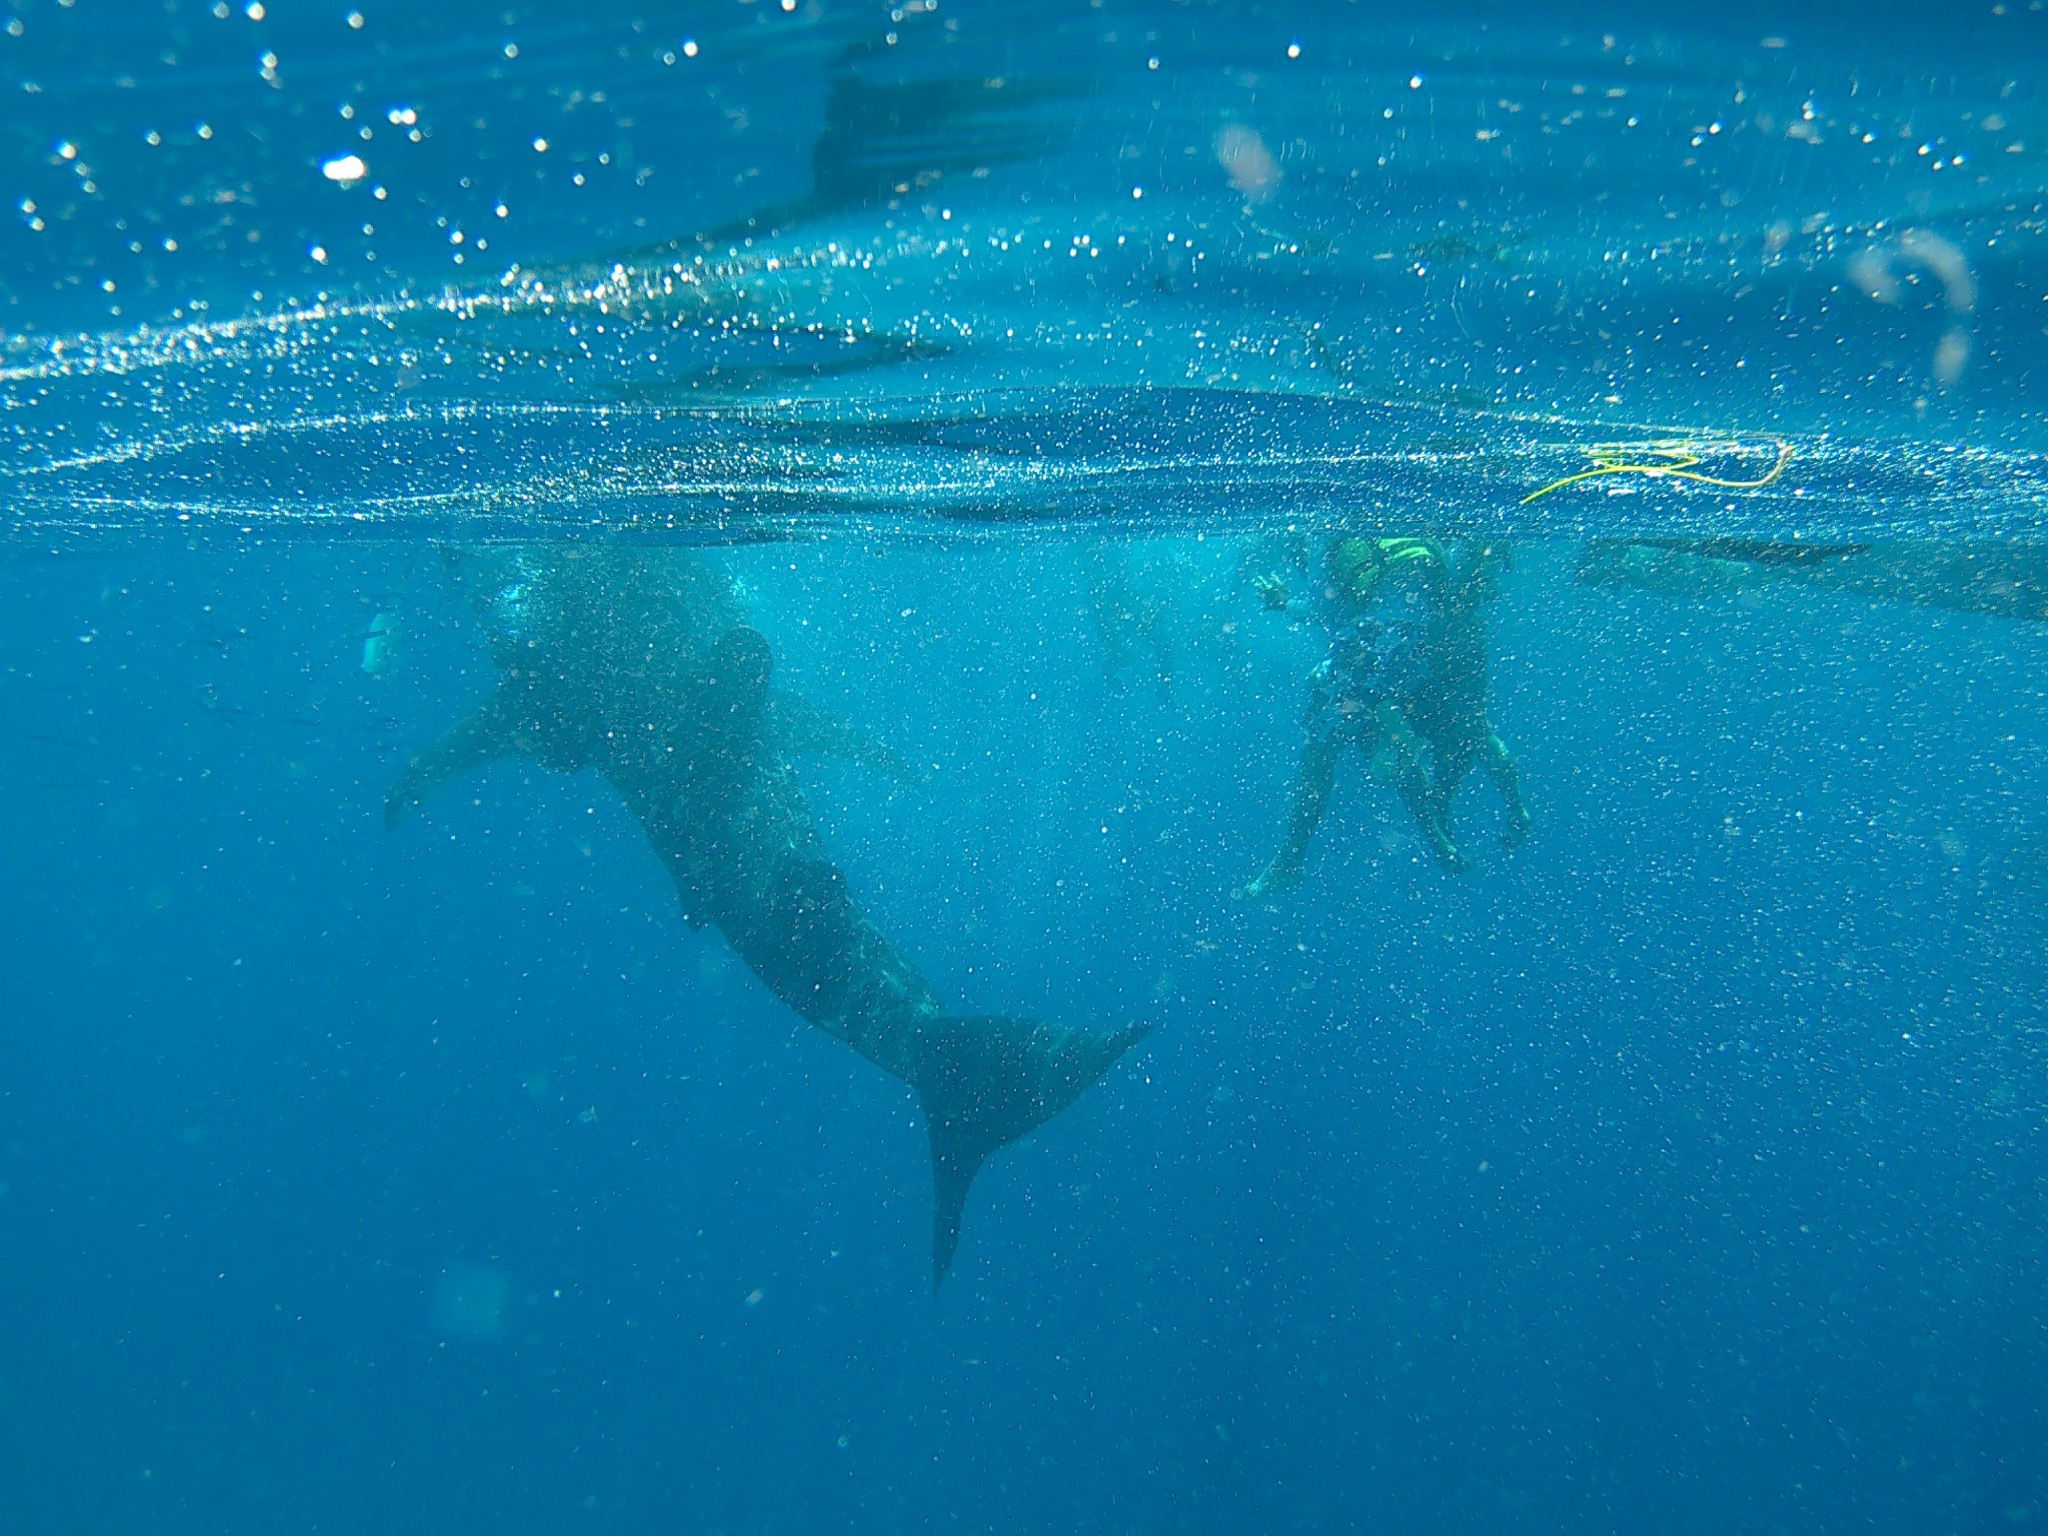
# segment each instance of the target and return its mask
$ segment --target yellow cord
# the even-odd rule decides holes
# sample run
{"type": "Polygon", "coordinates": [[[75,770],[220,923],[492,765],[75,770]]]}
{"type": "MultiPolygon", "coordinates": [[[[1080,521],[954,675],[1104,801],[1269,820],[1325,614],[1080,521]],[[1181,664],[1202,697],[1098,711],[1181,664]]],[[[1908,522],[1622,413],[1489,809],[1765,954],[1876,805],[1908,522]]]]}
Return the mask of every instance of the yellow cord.
{"type": "Polygon", "coordinates": [[[1780,477],[1794,453],[1790,443],[1776,442],[1776,462],[1762,477],[1745,481],[1724,479],[1695,471],[1705,449],[1687,440],[1671,439],[1646,443],[1589,445],[1584,451],[1592,461],[1592,467],[1551,482],[1523,497],[1520,504],[1526,505],[1571,485],[1596,478],[1620,474],[1637,474],[1652,478],[1675,478],[1724,489],[1753,490],[1769,485],[1780,477]]]}

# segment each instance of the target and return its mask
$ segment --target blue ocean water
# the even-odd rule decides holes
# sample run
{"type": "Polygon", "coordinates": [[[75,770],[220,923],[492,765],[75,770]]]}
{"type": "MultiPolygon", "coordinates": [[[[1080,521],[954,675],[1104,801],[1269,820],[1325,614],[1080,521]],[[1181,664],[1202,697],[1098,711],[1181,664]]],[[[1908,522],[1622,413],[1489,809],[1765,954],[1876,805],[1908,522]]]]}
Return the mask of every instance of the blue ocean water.
{"type": "Polygon", "coordinates": [[[2047,15],[2036,4],[1551,6],[764,0],[640,7],[14,0],[0,24],[0,126],[13,144],[0,246],[0,958],[0,1531],[1981,1531],[2047,1521],[2043,989],[2048,983],[2048,557],[2042,553],[2047,15]],[[904,769],[803,754],[791,770],[847,890],[952,1009],[1152,1034],[975,1181],[951,1275],[932,1289],[933,1188],[921,1098],[780,1002],[679,890],[651,822],[606,775],[512,755],[448,783],[389,831],[386,793],[412,758],[493,693],[547,573],[608,560],[705,573],[772,652],[777,684],[894,751],[904,769]],[[1324,539],[1355,531],[1512,548],[1485,614],[1492,719],[1517,756],[1534,830],[1512,848],[1491,786],[1467,786],[1451,815],[1470,870],[1444,871],[1393,788],[1347,762],[1298,887],[1246,900],[1286,818],[1320,633],[1266,611],[1252,578],[1314,579],[1324,539]]]}

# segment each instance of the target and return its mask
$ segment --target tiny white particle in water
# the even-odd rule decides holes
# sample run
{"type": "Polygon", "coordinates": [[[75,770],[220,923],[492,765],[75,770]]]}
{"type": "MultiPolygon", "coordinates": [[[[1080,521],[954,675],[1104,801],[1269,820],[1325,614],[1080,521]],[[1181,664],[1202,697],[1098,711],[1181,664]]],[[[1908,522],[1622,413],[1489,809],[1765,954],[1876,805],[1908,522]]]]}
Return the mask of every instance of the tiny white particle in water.
{"type": "Polygon", "coordinates": [[[346,154],[329,159],[322,164],[321,173],[326,179],[344,185],[351,185],[367,176],[367,165],[358,155],[346,154]]]}

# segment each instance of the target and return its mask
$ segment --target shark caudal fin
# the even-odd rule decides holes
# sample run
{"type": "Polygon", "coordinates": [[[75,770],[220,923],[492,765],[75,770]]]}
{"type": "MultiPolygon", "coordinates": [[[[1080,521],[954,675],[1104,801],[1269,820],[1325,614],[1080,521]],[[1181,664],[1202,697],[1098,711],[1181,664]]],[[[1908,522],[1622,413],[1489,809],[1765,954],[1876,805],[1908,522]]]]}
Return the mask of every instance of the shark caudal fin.
{"type": "Polygon", "coordinates": [[[927,1117],[934,1181],[933,1246],[934,1290],[943,1281],[957,1245],[963,1208],[970,1185],[988,1154],[1022,1137],[1069,1105],[1152,1027],[1146,1023],[1111,1032],[1088,1031],[1005,1017],[954,1017],[937,1020],[920,1029],[920,1062],[915,1083],[927,1117]]]}

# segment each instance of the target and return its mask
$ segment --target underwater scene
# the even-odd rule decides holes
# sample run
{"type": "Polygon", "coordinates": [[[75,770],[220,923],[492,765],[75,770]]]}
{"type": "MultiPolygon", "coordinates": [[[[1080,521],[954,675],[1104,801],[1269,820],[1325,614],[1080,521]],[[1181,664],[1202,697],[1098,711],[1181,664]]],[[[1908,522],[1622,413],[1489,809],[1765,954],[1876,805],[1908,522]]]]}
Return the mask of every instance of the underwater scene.
{"type": "Polygon", "coordinates": [[[0,1532],[1395,1533],[2023,1532],[2048,1526],[2048,20],[2043,2],[1412,5],[1270,0],[708,0],[592,8],[548,0],[0,0],[0,888],[0,1532]]]}

